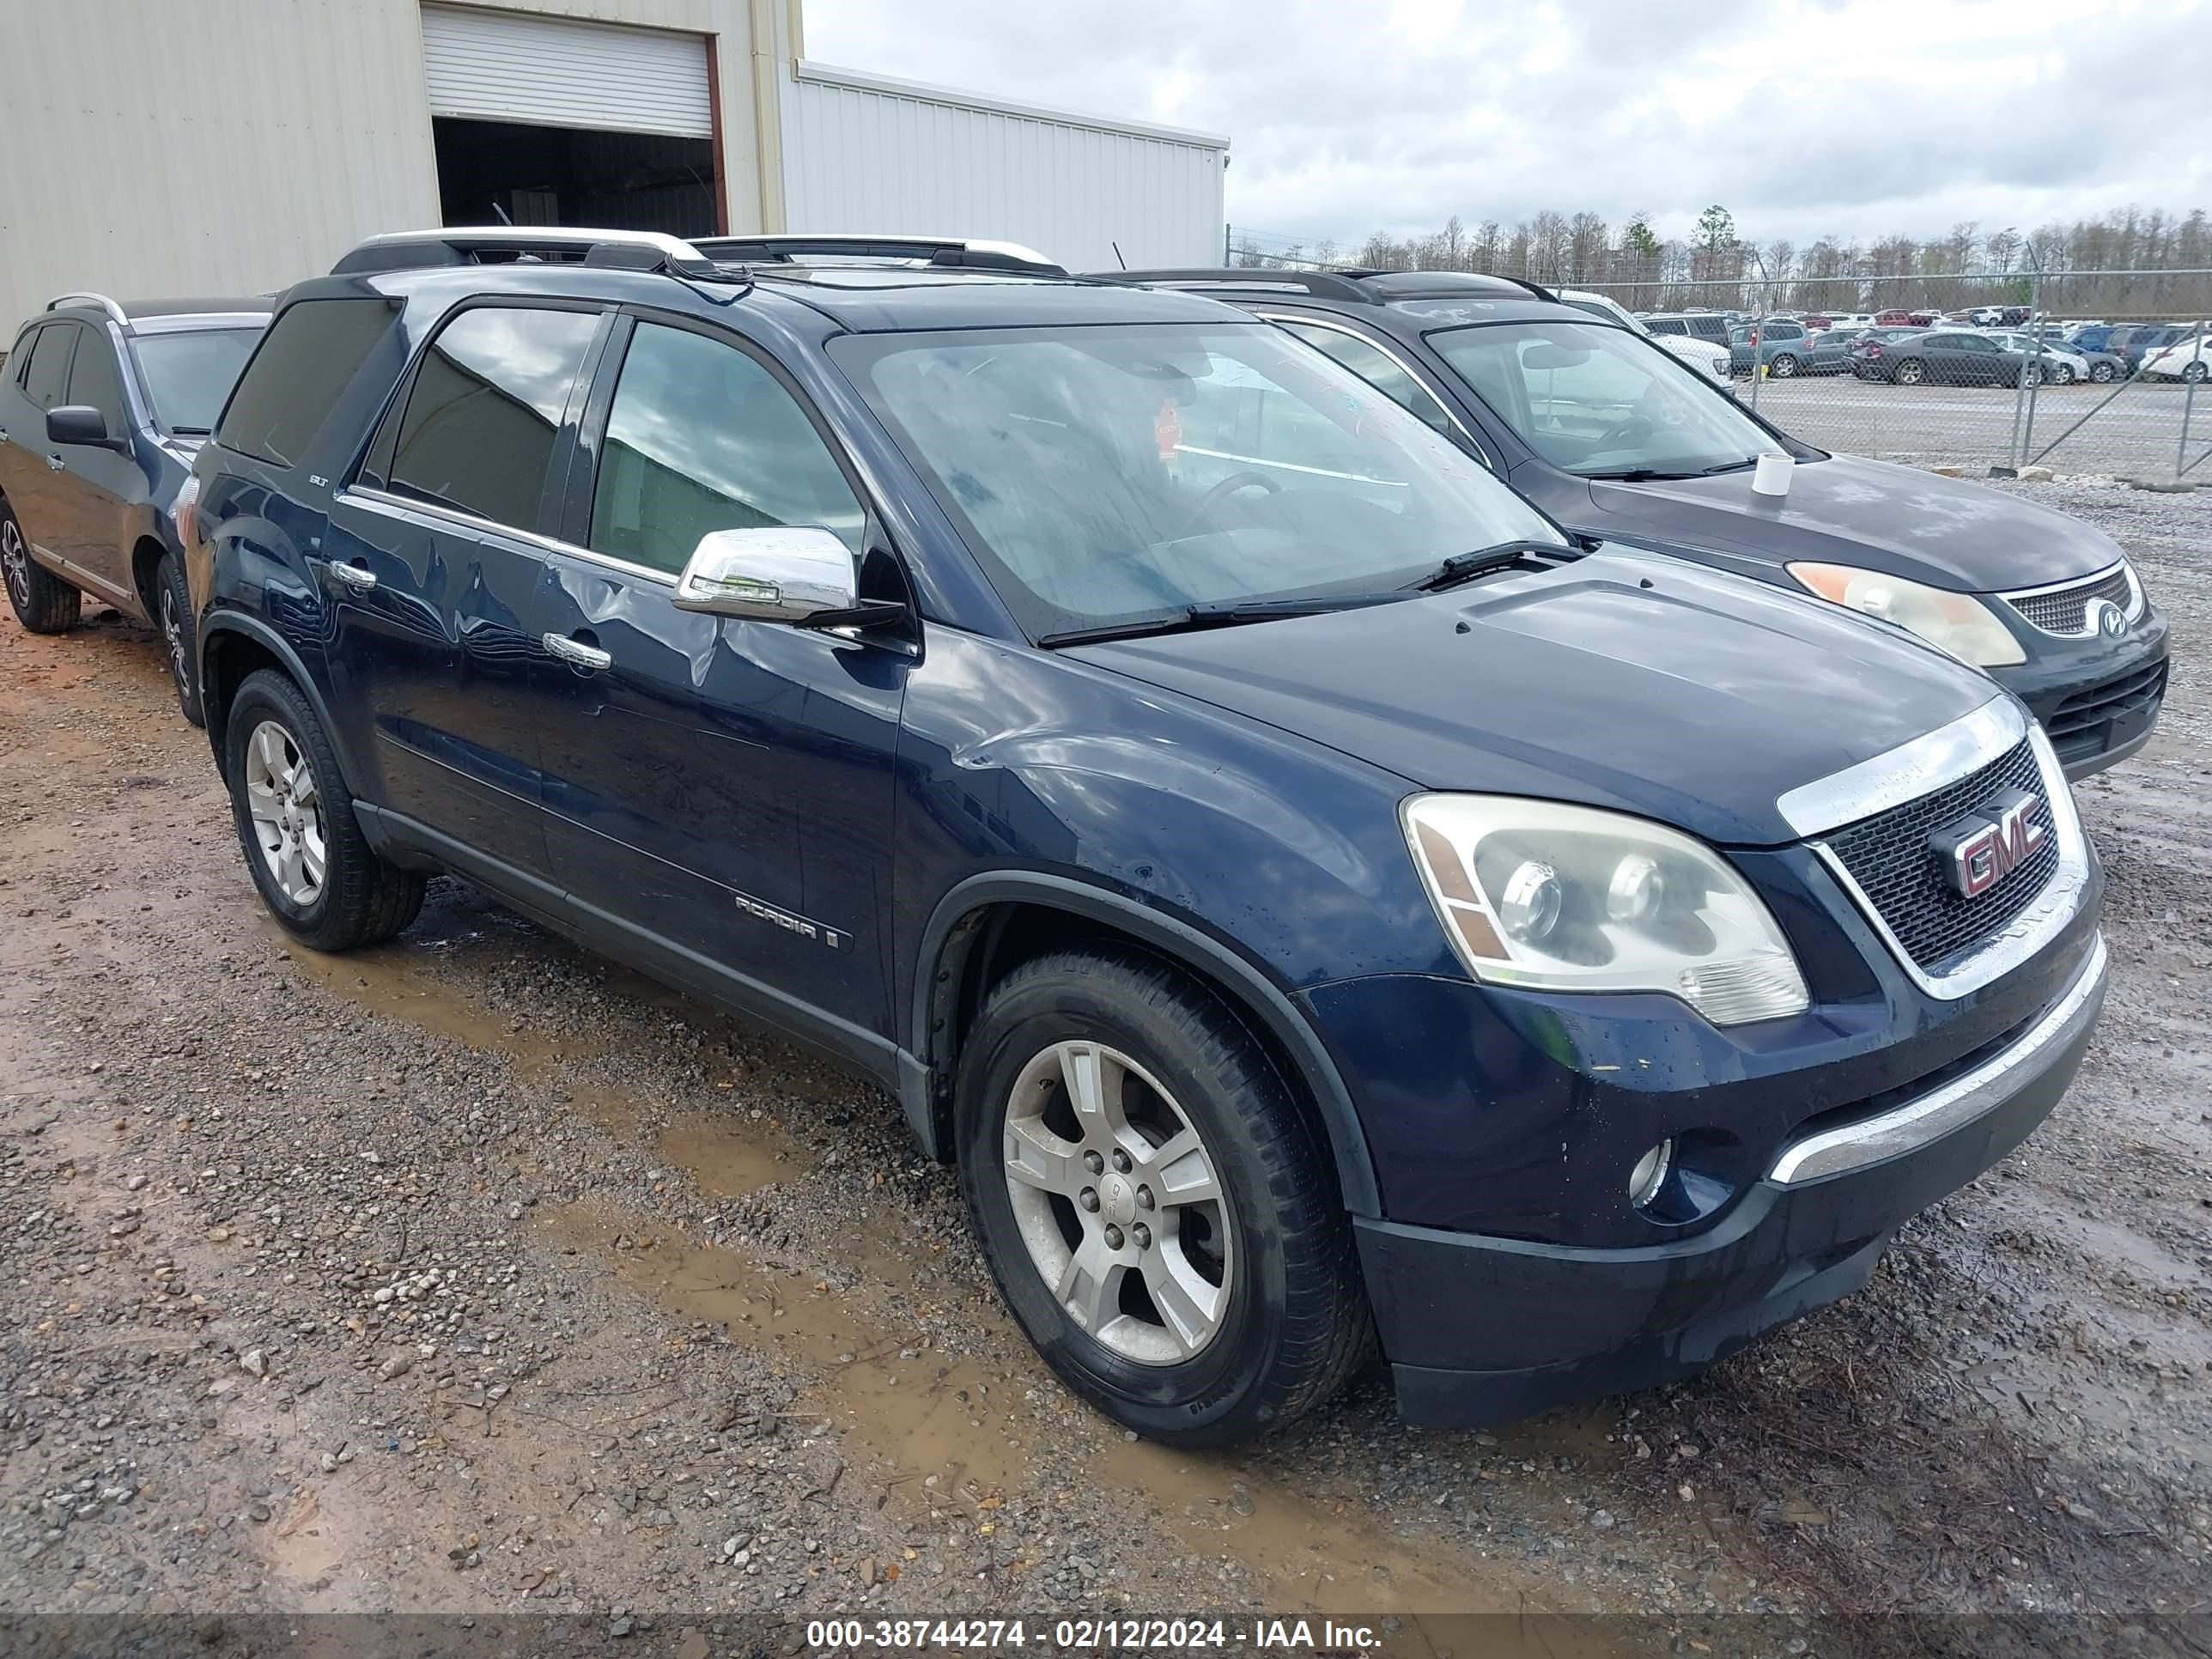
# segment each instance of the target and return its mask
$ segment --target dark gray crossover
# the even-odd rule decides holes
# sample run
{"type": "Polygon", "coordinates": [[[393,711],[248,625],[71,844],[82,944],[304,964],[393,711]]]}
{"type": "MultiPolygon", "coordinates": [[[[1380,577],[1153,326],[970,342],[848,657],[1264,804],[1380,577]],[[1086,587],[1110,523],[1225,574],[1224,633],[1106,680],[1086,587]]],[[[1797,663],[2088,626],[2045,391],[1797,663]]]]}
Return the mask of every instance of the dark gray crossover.
{"type": "Polygon", "coordinates": [[[18,620],[34,632],[57,632],[76,625],[85,593],[161,630],[181,708],[197,723],[199,708],[179,517],[192,460],[268,319],[265,300],[173,300],[125,304],[98,293],[61,295],[20,331],[0,380],[0,574],[18,620]]]}
{"type": "Polygon", "coordinates": [[[2112,538],[2079,520],[1978,483],[1871,459],[1826,453],[1794,439],[1637,335],[1557,302],[1538,285],[1462,273],[1310,273],[1243,270],[1115,273],[1112,277],[1216,295],[1278,323],[1349,366],[1471,452],[1570,529],[1675,554],[1811,593],[1908,630],[1983,671],[2018,696],[2045,727],[2070,778],[2098,772],[2136,751],[2151,738],[2168,684],[2167,623],[2112,538]],[[1769,450],[1794,459],[1787,495],[1776,498],[1753,489],[1755,457],[1769,450]]]}

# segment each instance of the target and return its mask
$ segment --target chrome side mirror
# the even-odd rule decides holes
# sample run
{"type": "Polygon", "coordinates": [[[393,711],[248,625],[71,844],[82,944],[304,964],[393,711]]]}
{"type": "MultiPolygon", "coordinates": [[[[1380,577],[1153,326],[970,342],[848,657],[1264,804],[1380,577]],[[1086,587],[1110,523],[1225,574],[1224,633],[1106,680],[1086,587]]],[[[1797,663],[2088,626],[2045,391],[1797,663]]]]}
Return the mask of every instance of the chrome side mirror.
{"type": "Polygon", "coordinates": [[[850,617],[859,607],[858,568],[854,555],[835,534],[819,526],[771,526],[718,530],[702,538],[678,580],[673,603],[678,609],[739,618],[803,625],[819,618],[850,617]]]}

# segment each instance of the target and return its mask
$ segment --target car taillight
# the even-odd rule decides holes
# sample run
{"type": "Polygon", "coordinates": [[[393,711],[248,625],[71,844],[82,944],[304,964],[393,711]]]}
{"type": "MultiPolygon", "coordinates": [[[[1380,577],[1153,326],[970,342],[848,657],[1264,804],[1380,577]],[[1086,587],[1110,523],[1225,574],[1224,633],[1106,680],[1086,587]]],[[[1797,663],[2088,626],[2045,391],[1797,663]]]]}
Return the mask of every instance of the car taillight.
{"type": "Polygon", "coordinates": [[[1881,346],[1877,343],[1869,343],[1862,348],[1865,356],[1870,358],[1878,357],[1881,355],[1881,346]]]}

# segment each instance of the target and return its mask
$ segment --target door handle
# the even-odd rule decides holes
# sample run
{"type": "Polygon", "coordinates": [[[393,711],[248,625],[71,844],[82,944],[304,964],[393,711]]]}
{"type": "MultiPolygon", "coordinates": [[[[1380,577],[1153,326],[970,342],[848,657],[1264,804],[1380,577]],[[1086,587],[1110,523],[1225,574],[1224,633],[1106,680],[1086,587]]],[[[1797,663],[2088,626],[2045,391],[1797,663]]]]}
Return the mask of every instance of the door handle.
{"type": "Polygon", "coordinates": [[[331,576],[345,586],[356,592],[367,592],[377,587],[379,579],[374,572],[356,565],[332,561],[325,566],[331,576]]]}
{"type": "Polygon", "coordinates": [[[576,667],[592,672],[602,671],[611,666],[613,659],[610,652],[568,636],[550,633],[542,635],[542,642],[550,654],[576,667]]]}
{"type": "Polygon", "coordinates": [[[65,468],[66,463],[63,458],[56,454],[49,454],[46,458],[46,463],[51,470],[60,471],[65,468]]]}

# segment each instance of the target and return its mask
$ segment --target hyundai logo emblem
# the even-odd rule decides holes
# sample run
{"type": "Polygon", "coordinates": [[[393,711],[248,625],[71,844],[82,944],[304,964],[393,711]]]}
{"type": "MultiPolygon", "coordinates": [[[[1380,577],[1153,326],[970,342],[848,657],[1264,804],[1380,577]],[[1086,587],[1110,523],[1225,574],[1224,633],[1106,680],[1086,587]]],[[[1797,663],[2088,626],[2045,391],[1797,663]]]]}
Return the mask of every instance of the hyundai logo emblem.
{"type": "Polygon", "coordinates": [[[2091,602],[2087,617],[2090,630],[2107,638],[2118,638],[2125,631],[2127,625],[2125,615],[2113,602],[2101,599],[2091,602]]]}

